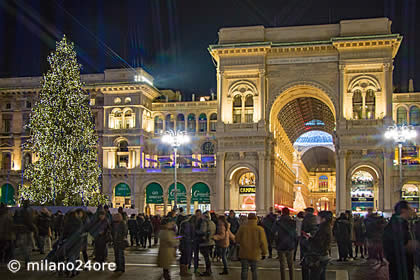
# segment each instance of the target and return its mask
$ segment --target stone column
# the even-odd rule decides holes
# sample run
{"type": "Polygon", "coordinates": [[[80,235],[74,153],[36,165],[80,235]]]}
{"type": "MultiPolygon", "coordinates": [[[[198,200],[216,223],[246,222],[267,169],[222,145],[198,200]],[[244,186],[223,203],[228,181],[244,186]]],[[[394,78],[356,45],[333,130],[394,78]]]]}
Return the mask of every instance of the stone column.
{"type": "Polygon", "coordinates": [[[163,197],[164,201],[164,214],[166,217],[167,213],[168,199],[168,194],[164,193],[163,197]]]}
{"type": "Polygon", "coordinates": [[[274,207],[274,196],[272,178],[272,160],[270,154],[270,152],[266,158],[266,186],[267,186],[265,194],[266,195],[265,199],[266,203],[265,205],[269,207],[274,207]]]}
{"type": "Polygon", "coordinates": [[[347,95],[347,93],[344,86],[344,80],[345,66],[342,64],[340,64],[339,67],[340,74],[339,75],[339,85],[340,87],[339,92],[342,94],[339,94],[340,98],[339,106],[339,112],[336,112],[336,117],[337,119],[341,119],[344,118],[345,115],[343,105],[344,107],[344,102],[347,95]]]}
{"type": "Polygon", "coordinates": [[[394,193],[396,190],[394,186],[391,186],[392,182],[392,147],[387,146],[384,150],[384,169],[383,188],[384,192],[383,199],[383,209],[379,209],[390,214],[392,213],[392,205],[391,198],[394,193]]]}
{"type": "Polygon", "coordinates": [[[186,211],[187,215],[191,214],[191,210],[190,212],[191,206],[191,189],[189,192],[187,189],[187,196],[186,194],[187,202],[187,207],[186,211]]]}
{"type": "MultiPolygon", "coordinates": [[[[392,96],[393,92],[392,85],[392,70],[393,66],[392,62],[388,63],[384,63],[383,66],[384,70],[385,84],[383,88],[385,97],[385,102],[386,106],[385,115],[389,122],[392,122],[392,96]]],[[[378,103],[377,101],[376,104],[378,103]]],[[[376,108],[375,109],[377,112],[376,108]]]]}
{"type": "Polygon", "coordinates": [[[336,183],[336,195],[337,199],[336,208],[336,212],[339,213],[344,212],[347,208],[347,200],[348,192],[346,184],[346,169],[345,162],[346,158],[345,153],[344,151],[338,151],[337,155],[338,157],[337,163],[338,163],[337,169],[338,171],[338,177],[336,183]]]}
{"type": "Polygon", "coordinates": [[[363,90],[362,93],[362,119],[366,119],[366,90],[363,90]]]}
{"type": "Polygon", "coordinates": [[[260,86],[260,109],[259,116],[257,116],[257,121],[261,120],[265,120],[265,112],[266,96],[266,92],[265,87],[266,89],[266,84],[265,69],[261,69],[259,70],[260,86]]]}
{"type": "Polygon", "coordinates": [[[223,77],[224,71],[219,69],[221,68],[219,67],[218,66],[217,73],[217,100],[218,105],[217,109],[218,117],[218,122],[222,122],[224,121],[222,118],[222,108],[223,110],[222,103],[222,99],[223,93],[222,95],[223,85],[223,77]]]}
{"type": "Polygon", "coordinates": [[[144,213],[145,207],[146,206],[145,203],[145,196],[138,193],[137,192],[138,200],[137,198],[138,204],[137,202],[136,208],[138,208],[139,212],[140,213],[144,213]]]}
{"type": "Polygon", "coordinates": [[[224,185],[224,191],[225,197],[224,210],[230,210],[232,209],[231,204],[230,191],[231,193],[230,186],[230,180],[225,180],[224,185]]]}
{"type": "Polygon", "coordinates": [[[256,190],[256,210],[258,215],[263,215],[266,213],[265,204],[264,206],[265,198],[265,187],[266,189],[265,180],[265,161],[266,157],[265,152],[258,152],[258,184],[256,190]]]}
{"type": "Polygon", "coordinates": [[[216,200],[214,204],[215,205],[215,209],[217,213],[224,213],[225,199],[225,189],[224,191],[225,183],[224,185],[225,180],[224,176],[225,170],[225,153],[223,152],[218,152],[217,155],[216,185],[215,188],[216,196],[216,200]]]}

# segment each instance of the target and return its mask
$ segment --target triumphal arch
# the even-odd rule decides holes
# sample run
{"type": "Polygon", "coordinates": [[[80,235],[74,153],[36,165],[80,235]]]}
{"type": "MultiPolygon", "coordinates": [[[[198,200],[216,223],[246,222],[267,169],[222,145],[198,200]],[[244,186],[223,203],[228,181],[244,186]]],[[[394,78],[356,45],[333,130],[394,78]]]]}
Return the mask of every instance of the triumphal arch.
{"type": "Polygon", "coordinates": [[[305,180],[303,171],[294,164],[298,157],[294,144],[302,134],[314,130],[325,132],[332,136],[335,163],[334,186],[330,186],[335,193],[334,209],[339,212],[352,208],[355,202],[350,191],[353,185],[360,183],[357,201],[362,206],[371,205],[378,210],[391,211],[391,206],[399,197],[398,189],[392,178],[393,145],[384,140],[383,134],[386,127],[392,124],[392,82],[393,62],[403,37],[391,33],[391,21],[386,18],[341,21],[337,24],[268,28],[257,26],[226,28],[219,29],[219,44],[208,47],[217,67],[218,122],[217,127],[217,159],[216,210],[221,212],[227,209],[256,210],[258,214],[264,214],[270,206],[294,205],[296,184],[305,180]],[[365,187],[373,189],[371,193],[366,192],[365,187]]]}

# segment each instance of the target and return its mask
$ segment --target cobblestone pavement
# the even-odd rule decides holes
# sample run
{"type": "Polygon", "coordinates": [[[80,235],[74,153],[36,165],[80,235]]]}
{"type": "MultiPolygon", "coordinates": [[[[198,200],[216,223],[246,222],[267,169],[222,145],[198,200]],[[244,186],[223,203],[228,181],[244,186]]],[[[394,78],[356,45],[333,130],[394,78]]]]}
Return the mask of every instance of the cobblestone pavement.
{"type": "MultiPolygon", "coordinates": [[[[106,271],[107,272],[86,271],[82,272],[74,278],[82,280],[105,279],[119,279],[156,280],[161,279],[161,269],[157,268],[155,264],[157,253],[157,248],[147,249],[142,249],[128,248],[126,251],[126,272],[122,273],[106,271]]],[[[364,261],[360,259],[350,262],[337,262],[337,250],[335,245],[332,250],[332,259],[327,269],[327,279],[335,279],[344,280],[351,279],[352,272],[364,261]]],[[[0,279],[15,279],[28,280],[32,279],[36,280],[51,279],[63,279],[63,277],[51,272],[32,272],[24,271],[24,267],[18,273],[12,273],[8,271],[7,266],[3,265],[0,268],[0,279]]],[[[229,276],[220,276],[219,273],[222,269],[222,264],[219,262],[213,262],[213,277],[208,277],[193,276],[191,277],[183,277],[182,279],[198,279],[215,280],[222,279],[227,280],[240,279],[240,263],[236,261],[229,263],[229,276]]],[[[280,279],[279,264],[278,259],[267,259],[259,262],[258,267],[259,279],[280,279]]],[[[179,275],[179,268],[174,264],[171,273],[172,279],[181,279],[179,275]]],[[[301,272],[299,262],[295,262],[295,269],[296,273],[295,280],[301,280],[301,272]]],[[[32,256],[32,260],[41,260],[43,256],[40,255],[35,251],[32,256]]],[[[113,251],[110,247],[108,261],[113,262],[113,251]]],[[[201,259],[200,263],[205,263],[201,259]]],[[[201,271],[205,268],[201,266],[201,271]]],[[[416,279],[420,279],[418,274],[416,279]]],[[[251,274],[248,278],[251,279],[251,274]]]]}

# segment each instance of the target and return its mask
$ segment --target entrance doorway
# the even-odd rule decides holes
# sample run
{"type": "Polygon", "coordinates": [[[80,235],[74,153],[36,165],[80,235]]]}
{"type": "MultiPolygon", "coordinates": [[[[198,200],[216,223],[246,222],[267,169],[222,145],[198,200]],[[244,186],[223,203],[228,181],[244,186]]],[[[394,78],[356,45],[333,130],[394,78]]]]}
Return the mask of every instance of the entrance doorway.
{"type": "Polygon", "coordinates": [[[131,206],[131,190],[129,186],[125,183],[119,183],[114,189],[114,195],[113,204],[116,208],[121,207],[126,208],[130,208],[131,206]]]}
{"type": "Polygon", "coordinates": [[[351,206],[353,211],[360,212],[366,212],[370,208],[376,209],[378,202],[378,192],[377,183],[372,173],[365,169],[360,169],[353,172],[351,179],[351,206]]]}
{"type": "Polygon", "coordinates": [[[418,184],[414,184],[410,183],[412,184],[406,184],[403,186],[401,195],[403,200],[407,201],[413,209],[417,212],[419,211],[419,186],[418,184]]]}

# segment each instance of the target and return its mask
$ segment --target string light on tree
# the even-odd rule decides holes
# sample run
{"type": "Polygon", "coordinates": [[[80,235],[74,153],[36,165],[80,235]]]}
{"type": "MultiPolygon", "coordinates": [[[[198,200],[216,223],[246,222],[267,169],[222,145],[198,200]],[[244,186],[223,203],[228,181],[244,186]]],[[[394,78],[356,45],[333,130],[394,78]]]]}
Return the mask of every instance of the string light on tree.
{"type": "Polygon", "coordinates": [[[27,167],[24,172],[24,176],[31,184],[27,186],[20,186],[20,198],[29,199],[37,204],[74,205],[96,205],[106,203],[106,197],[99,191],[100,185],[99,179],[101,172],[97,159],[97,143],[98,139],[95,133],[92,114],[89,104],[89,94],[82,90],[83,85],[80,78],[80,66],[77,61],[73,43],[69,42],[64,35],[62,40],[56,44],[56,51],[47,58],[51,69],[42,77],[42,88],[37,102],[33,108],[28,126],[30,130],[30,138],[24,145],[24,149],[31,151],[39,159],[27,167]]]}

